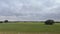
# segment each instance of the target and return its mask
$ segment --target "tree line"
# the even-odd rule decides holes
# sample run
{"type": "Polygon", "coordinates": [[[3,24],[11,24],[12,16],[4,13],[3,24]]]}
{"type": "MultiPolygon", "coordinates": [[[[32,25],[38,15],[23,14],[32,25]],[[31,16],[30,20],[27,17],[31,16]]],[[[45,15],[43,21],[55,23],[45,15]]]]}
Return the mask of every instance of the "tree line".
{"type": "MultiPolygon", "coordinates": [[[[60,22],[56,21],[56,22],[53,20],[49,19],[45,21],[44,20],[45,25],[53,25],[55,23],[60,23],[60,22]]],[[[3,20],[5,21],[0,21],[0,23],[8,23],[10,21],[7,20],[3,20]]],[[[25,23],[25,22],[24,21],[24,23],[25,23]]],[[[37,22],[36,21],[36,23],[37,23],[37,22]]]]}
{"type": "Polygon", "coordinates": [[[5,21],[0,21],[0,23],[7,23],[9,21],[7,20],[3,20],[5,21]]]}

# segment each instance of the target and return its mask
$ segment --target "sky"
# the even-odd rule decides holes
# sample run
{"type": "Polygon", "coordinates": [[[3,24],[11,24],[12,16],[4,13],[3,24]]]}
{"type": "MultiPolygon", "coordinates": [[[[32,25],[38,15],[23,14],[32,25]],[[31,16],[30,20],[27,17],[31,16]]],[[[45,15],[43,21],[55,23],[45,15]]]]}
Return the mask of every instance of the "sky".
{"type": "Polygon", "coordinates": [[[7,20],[5,19],[12,21],[39,21],[44,20],[51,19],[55,20],[60,21],[60,0],[0,0],[0,20],[7,20]]]}

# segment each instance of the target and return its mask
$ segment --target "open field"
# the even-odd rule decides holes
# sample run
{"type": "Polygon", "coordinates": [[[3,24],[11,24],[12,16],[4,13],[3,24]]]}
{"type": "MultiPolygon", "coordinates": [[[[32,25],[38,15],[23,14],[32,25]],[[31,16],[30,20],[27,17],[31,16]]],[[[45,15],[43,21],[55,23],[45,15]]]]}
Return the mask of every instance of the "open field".
{"type": "Polygon", "coordinates": [[[60,23],[57,23],[53,25],[46,25],[43,23],[4,23],[6,24],[3,23],[1,24],[0,25],[0,34],[60,34],[60,23]]]}

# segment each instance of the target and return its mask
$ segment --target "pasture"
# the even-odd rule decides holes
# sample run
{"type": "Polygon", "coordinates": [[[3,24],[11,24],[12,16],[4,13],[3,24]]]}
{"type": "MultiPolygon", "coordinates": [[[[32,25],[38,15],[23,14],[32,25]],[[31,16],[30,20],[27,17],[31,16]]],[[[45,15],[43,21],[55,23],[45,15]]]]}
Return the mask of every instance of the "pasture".
{"type": "Polygon", "coordinates": [[[56,23],[53,25],[46,25],[43,23],[1,23],[0,26],[0,34],[60,34],[60,23],[56,23]]]}

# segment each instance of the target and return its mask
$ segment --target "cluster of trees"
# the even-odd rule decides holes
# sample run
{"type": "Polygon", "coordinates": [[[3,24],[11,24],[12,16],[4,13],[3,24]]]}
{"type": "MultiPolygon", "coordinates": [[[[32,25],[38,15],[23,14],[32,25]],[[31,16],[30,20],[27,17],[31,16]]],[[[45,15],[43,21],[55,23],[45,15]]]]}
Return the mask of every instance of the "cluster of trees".
{"type": "Polygon", "coordinates": [[[0,23],[7,23],[9,21],[7,20],[3,20],[5,21],[0,21],[0,23]]]}

